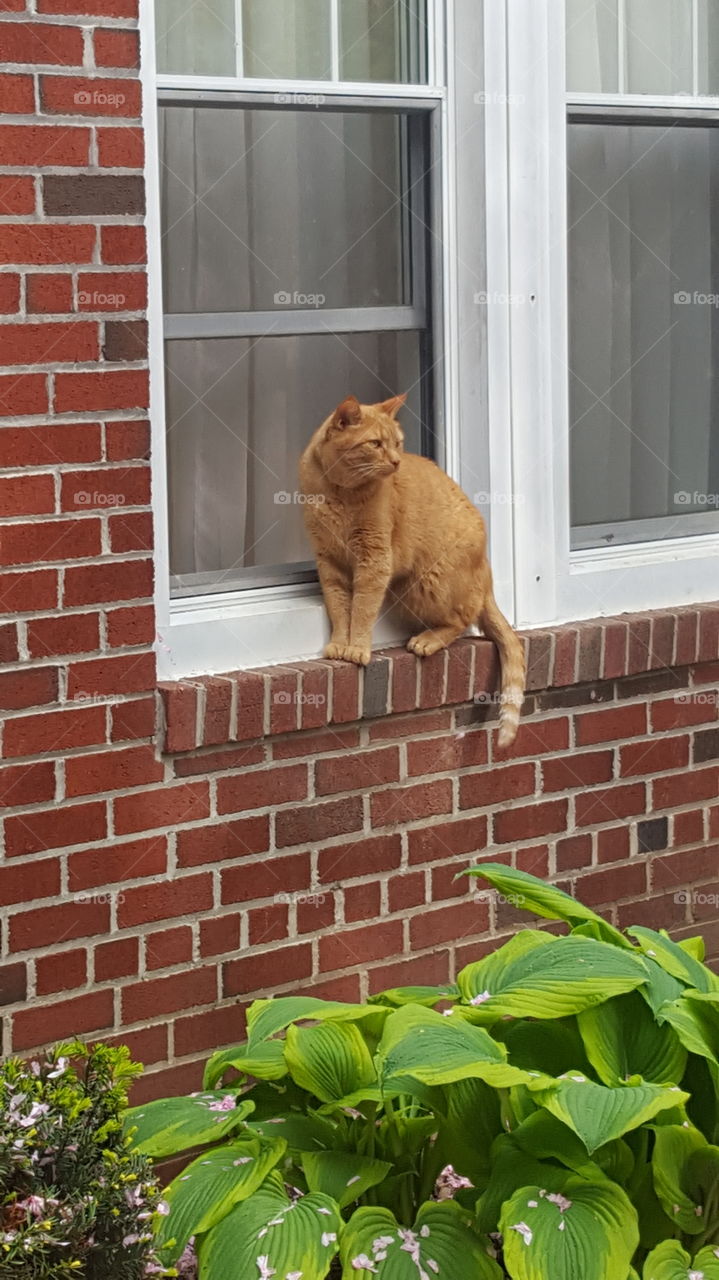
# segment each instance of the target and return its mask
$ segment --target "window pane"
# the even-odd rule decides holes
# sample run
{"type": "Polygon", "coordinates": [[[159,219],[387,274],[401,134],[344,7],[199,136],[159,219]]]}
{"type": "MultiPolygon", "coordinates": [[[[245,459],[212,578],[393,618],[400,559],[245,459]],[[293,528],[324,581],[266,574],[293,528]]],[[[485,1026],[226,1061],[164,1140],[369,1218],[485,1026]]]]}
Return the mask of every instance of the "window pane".
{"type": "Polygon", "coordinates": [[[617,0],[567,0],[567,68],[568,90],[578,92],[614,93],[618,91],[618,29],[617,0]]]}
{"type": "Polygon", "coordinates": [[[420,83],[426,81],[426,55],[427,33],[425,0],[410,0],[401,4],[394,0],[340,0],[341,79],[374,82],[420,83]]]}
{"type": "Polygon", "coordinates": [[[234,0],[213,0],[212,6],[202,3],[178,4],[177,0],[156,0],[157,50],[157,71],[181,74],[232,76],[236,73],[236,37],[234,19],[234,0]]]}
{"type": "Polygon", "coordinates": [[[572,509],[574,526],[673,516],[671,536],[682,533],[682,515],[715,510],[719,488],[719,314],[717,293],[719,259],[719,132],[709,127],[600,125],[575,123],[569,126],[570,324],[572,509]]]}
{"type": "Polygon", "coordinates": [[[699,32],[698,47],[699,81],[698,90],[700,94],[719,94],[719,0],[699,0],[699,32]]]}
{"type": "Polygon", "coordinates": [[[692,26],[692,0],[626,0],[627,91],[631,93],[674,94],[693,92],[692,26]]]}
{"type": "Polygon", "coordinates": [[[174,106],[161,109],[161,167],[165,311],[173,312],[265,310],[289,305],[340,307],[403,304],[410,301],[409,237],[421,235],[421,219],[410,219],[403,205],[409,186],[407,166],[407,118],[395,113],[346,113],[323,111],[259,110],[228,107],[196,108],[174,106]]]}
{"type": "Polygon", "coordinates": [[[244,74],[250,77],[267,78],[286,78],[327,79],[331,77],[330,0],[242,0],[244,74]]]}
{"type": "Polygon", "coordinates": [[[420,351],[423,339],[419,333],[387,333],[378,334],[330,335],[237,340],[173,341],[166,343],[167,395],[167,438],[169,471],[171,566],[172,575],[217,574],[217,590],[227,590],[241,578],[244,567],[288,565],[313,558],[304,534],[301,507],[295,498],[299,457],[314,430],[350,391],[364,402],[375,402],[403,389],[411,392],[401,416],[408,451],[419,451],[421,438],[420,351]]]}

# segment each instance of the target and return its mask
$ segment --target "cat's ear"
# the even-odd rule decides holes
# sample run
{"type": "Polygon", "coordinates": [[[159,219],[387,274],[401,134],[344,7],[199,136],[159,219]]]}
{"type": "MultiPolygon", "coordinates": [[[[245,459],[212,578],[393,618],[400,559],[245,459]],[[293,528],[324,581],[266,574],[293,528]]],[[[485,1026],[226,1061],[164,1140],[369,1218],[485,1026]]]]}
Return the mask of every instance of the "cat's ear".
{"type": "Polygon", "coordinates": [[[339,430],[343,430],[350,426],[358,424],[361,420],[361,407],[357,399],[354,395],[350,395],[338,406],[333,415],[329,425],[329,431],[339,430]]]}
{"type": "Polygon", "coordinates": [[[404,406],[407,399],[408,393],[403,394],[393,397],[378,405],[380,411],[395,419],[400,409],[404,406]]]}

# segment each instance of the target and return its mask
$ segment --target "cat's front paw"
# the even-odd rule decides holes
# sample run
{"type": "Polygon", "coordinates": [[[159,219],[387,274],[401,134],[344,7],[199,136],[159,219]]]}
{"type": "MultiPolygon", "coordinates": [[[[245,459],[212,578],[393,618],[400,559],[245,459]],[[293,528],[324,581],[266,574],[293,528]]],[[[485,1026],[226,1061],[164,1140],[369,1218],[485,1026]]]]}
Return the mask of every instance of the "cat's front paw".
{"type": "Polygon", "coordinates": [[[363,667],[369,663],[371,656],[371,651],[369,647],[346,645],[331,642],[325,647],[324,654],[325,658],[350,662],[363,667]]]}

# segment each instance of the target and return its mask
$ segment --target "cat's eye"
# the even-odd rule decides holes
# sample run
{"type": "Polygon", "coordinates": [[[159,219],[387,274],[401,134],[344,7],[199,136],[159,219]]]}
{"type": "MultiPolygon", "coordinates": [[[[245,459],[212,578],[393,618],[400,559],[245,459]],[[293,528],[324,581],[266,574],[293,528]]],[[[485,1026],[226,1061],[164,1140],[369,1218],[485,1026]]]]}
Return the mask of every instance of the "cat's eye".
{"type": "Polygon", "coordinates": [[[369,442],[372,446],[378,448],[382,447],[382,442],[379,440],[373,440],[369,442]]]}

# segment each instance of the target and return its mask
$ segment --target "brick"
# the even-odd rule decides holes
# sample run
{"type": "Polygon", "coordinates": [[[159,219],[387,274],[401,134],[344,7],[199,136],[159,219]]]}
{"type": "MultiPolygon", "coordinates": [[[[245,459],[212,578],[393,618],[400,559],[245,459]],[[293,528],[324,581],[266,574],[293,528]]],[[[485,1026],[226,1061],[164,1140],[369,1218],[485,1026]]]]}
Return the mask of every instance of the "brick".
{"type": "Polygon", "coordinates": [[[554,666],[552,680],[553,684],[561,686],[577,683],[577,662],[578,636],[575,628],[563,628],[556,633],[555,640],[554,666]]]}
{"type": "Polygon", "coordinates": [[[12,64],[27,64],[34,69],[38,66],[54,66],[61,65],[81,67],[83,63],[83,36],[79,27],[67,25],[53,25],[37,22],[3,23],[3,61],[12,64]]]}
{"type": "MultiPolygon", "coordinates": [[[[48,397],[47,376],[43,374],[10,374],[0,376],[0,416],[9,416],[13,417],[46,412],[49,404],[48,397]]],[[[0,227],[0,241],[2,238],[2,227],[0,227]]]]}
{"type": "Polygon", "coordinates": [[[5,612],[19,613],[56,607],[58,598],[58,570],[46,570],[20,573],[0,573],[0,608],[5,612]]]}
{"type": "Polygon", "coordinates": [[[569,871],[583,868],[590,865],[592,860],[592,837],[588,834],[576,836],[570,836],[557,841],[555,853],[556,868],[558,872],[569,871]]]}
{"type": "Polygon", "coordinates": [[[267,815],[236,820],[202,828],[177,833],[177,865],[182,868],[232,860],[254,854],[266,852],[269,848],[269,819],[267,815]]]}
{"type": "Polygon", "coordinates": [[[27,980],[26,965],[22,963],[0,965],[0,1007],[15,1003],[25,1002],[27,995],[27,980]]]}
{"type": "Polygon", "coordinates": [[[300,725],[302,729],[311,729],[325,726],[329,715],[330,697],[330,666],[326,663],[316,661],[294,664],[300,675],[301,680],[300,725]]]}
{"type": "Polygon", "coordinates": [[[4,163],[14,166],[41,167],[75,167],[88,165],[91,130],[70,126],[34,125],[0,125],[0,145],[4,163]]]}
{"type": "Polygon", "coordinates": [[[414,710],[418,704],[419,659],[414,654],[402,649],[390,649],[383,654],[390,660],[389,677],[389,704],[394,714],[414,710]]]}
{"type": "Polygon", "coordinates": [[[287,733],[297,729],[299,722],[299,677],[297,672],[283,667],[259,668],[256,674],[266,678],[269,686],[268,698],[269,716],[269,731],[273,734],[287,733]]]}
{"type": "Polygon", "coordinates": [[[77,411],[113,410],[144,408],[148,406],[148,375],[146,371],[130,369],[104,373],[61,373],[57,375],[55,386],[55,408],[57,413],[77,411]]]}
{"type": "Polygon", "coordinates": [[[12,624],[0,625],[0,663],[11,663],[19,660],[17,625],[13,622],[12,624]]]}
{"type": "Polygon", "coordinates": [[[714,695],[704,696],[699,693],[687,691],[670,698],[650,704],[651,731],[663,733],[676,728],[714,721],[717,717],[717,701],[714,695]]]}
{"type": "Polygon", "coordinates": [[[195,1062],[147,1073],[133,1085],[130,1094],[131,1105],[140,1105],[145,1102],[169,1096],[187,1095],[192,1091],[201,1091],[203,1074],[203,1062],[199,1060],[195,1062]]]}
{"type": "Polygon", "coordinates": [[[11,216],[30,214],[35,213],[36,201],[36,192],[34,179],[29,176],[7,175],[0,177],[0,214],[11,216]]]}
{"type": "Polygon", "coordinates": [[[542,762],[542,792],[550,792],[574,789],[610,781],[613,775],[613,751],[608,751],[578,753],[542,762]]]}
{"type": "Polygon", "coordinates": [[[82,696],[101,696],[122,693],[144,692],[154,687],[155,659],[153,653],[131,654],[88,661],[70,663],[68,675],[68,698],[72,700],[82,696]]]}
{"type": "Polygon", "coordinates": [[[162,835],[154,838],[121,843],[117,841],[110,847],[93,848],[72,854],[68,860],[69,888],[74,893],[114,884],[120,884],[144,877],[166,876],[167,872],[167,837],[162,835]]]}
{"type": "Polygon", "coordinates": [[[100,228],[101,244],[101,260],[108,265],[125,264],[138,264],[146,262],[146,240],[144,226],[104,226],[100,228]]]}
{"type": "Polygon", "coordinates": [[[472,641],[460,638],[448,648],[445,701],[450,704],[466,702],[471,696],[473,685],[473,658],[474,646],[472,641]]]}
{"type": "Polygon", "coordinates": [[[135,319],[129,320],[107,321],[105,325],[105,341],[103,347],[103,358],[110,362],[137,361],[146,360],[148,352],[148,324],[146,320],[135,319]]]}
{"type": "Polygon", "coordinates": [[[494,836],[497,843],[525,840],[566,830],[567,818],[567,800],[561,800],[552,802],[527,805],[498,813],[494,818],[494,836]]]}
{"type": "Polygon", "coordinates": [[[685,767],[689,759],[689,737],[685,736],[664,737],[660,740],[628,744],[620,748],[620,773],[623,777],[635,775],[648,775],[685,767]]]}
{"type": "Polygon", "coordinates": [[[223,994],[224,998],[264,991],[271,987],[293,985],[310,977],[312,970],[312,942],[304,942],[293,946],[275,948],[270,952],[262,952],[230,961],[223,965],[223,994]]]}
{"type": "Polygon", "coordinates": [[[646,812],[646,788],[644,783],[635,783],[624,786],[618,785],[576,796],[575,825],[579,827],[609,822],[646,812]]]}
{"type": "Polygon", "coordinates": [[[631,897],[640,898],[646,894],[646,867],[644,863],[636,863],[626,866],[609,868],[582,876],[579,890],[582,902],[586,905],[592,907],[605,904],[614,904],[618,899],[631,897]]]}
{"type": "MultiPolygon", "coordinates": [[[[63,216],[142,215],[145,211],[144,177],[132,175],[125,176],[77,174],[70,177],[59,175],[44,175],[43,180],[43,197],[45,213],[51,216],[63,216]]],[[[139,104],[139,92],[136,98],[139,104]]]]}
{"type": "Polygon", "coordinates": [[[58,674],[56,668],[45,667],[0,673],[0,710],[21,710],[28,707],[44,705],[57,699],[58,689],[58,674]]]}
{"type": "Polygon", "coordinates": [[[400,986],[432,983],[438,985],[449,981],[449,951],[441,951],[422,957],[415,957],[411,959],[399,959],[369,970],[370,993],[377,994],[384,990],[400,986]]]}
{"type": "Polygon", "coordinates": [[[165,750],[171,752],[191,750],[198,745],[197,711],[200,685],[186,681],[162,683],[158,686],[163,705],[166,727],[165,750]]]}
{"type": "Polygon", "coordinates": [[[652,627],[651,647],[649,660],[651,668],[671,668],[673,661],[675,637],[676,617],[672,614],[654,616],[652,627]]]}
{"type": "Polygon", "coordinates": [[[94,803],[59,807],[28,813],[20,817],[8,817],[5,824],[6,856],[14,857],[46,850],[78,845],[105,838],[107,834],[106,804],[99,801],[94,803]]]}
{"type": "MultiPolygon", "coordinates": [[[[1,273],[0,278],[0,312],[4,315],[15,314],[19,311],[20,291],[20,276],[15,273],[1,273]]],[[[0,203],[0,214],[3,210],[2,203],[0,203]]]]}
{"type": "Polygon", "coordinates": [[[124,749],[118,748],[67,759],[65,767],[66,791],[68,798],[85,795],[101,794],[164,781],[164,766],[156,760],[154,747],[141,745],[124,749]]]}
{"type": "Polygon", "coordinates": [[[697,732],[694,737],[693,758],[694,763],[704,763],[719,758],[719,729],[712,729],[701,732],[697,732]]]}
{"type": "MultiPolygon", "coordinates": [[[[569,749],[569,721],[567,716],[520,723],[516,739],[510,748],[502,750],[502,761],[529,755],[534,757],[542,754],[569,749]]],[[[493,737],[496,744],[496,733],[493,737]]]]}
{"type": "MultiPolygon", "coordinates": [[[[151,1026],[144,1030],[126,1031],[120,1036],[104,1036],[102,1042],[112,1047],[123,1045],[128,1047],[132,1059],[145,1065],[165,1061],[168,1056],[168,1029],[167,1024],[151,1026]]],[[[134,1097],[134,1089],[130,1096],[134,1097]]]]}
{"type": "Polygon", "coordinates": [[[622,826],[605,829],[596,833],[597,862],[601,864],[625,860],[629,858],[631,852],[630,843],[630,831],[628,826],[622,826]]]}
{"type": "Polygon", "coordinates": [[[627,670],[627,646],[628,632],[626,623],[620,621],[605,625],[604,654],[602,672],[603,680],[612,680],[625,675],[627,670]]]}
{"type": "Polygon", "coordinates": [[[654,780],[652,784],[652,793],[653,807],[657,809],[672,808],[689,804],[702,800],[715,800],[719,791],[719,768],[712,767],[705,769],[696,769],[676,775],[671,775],[654,780]]]}
{"type": "Polygon", "coordinates": [[[699,633],[697,659],[702,662],[715,661],[719,656],[719,608],[706,605],[702,608],[699,619],[699,633]]]}
{"type": "Polygon", "coordinates": [[[581,746],[592,745],[596,743],[615,741],[646,734],[647,730],[647,714],[645,705],[635,705],[609,709],[578,715],[576,721],[577,743],[581,746]]]}
{"type": "Polygon", "coordinates": [[[184,925],[155,932],[145,936],[145,964],[148,971],[171,967],[176,965],[190,963],[192,959],[193,941],[190,925],[184,925]]]}
{"type": "MultiPolygon", "coordinates": [[[[230,738],[232,694],[232,685],[230,681],[220,678],[207,678],[203,681],[204,687],[204,711],[201,738],[204,745],[215,745],[227,743],[230,738]]],[[[249,766],[251,752],[245,749],[244,767],[249,766]]],[[[240,751],[236,755],[240,756],[244,753],[240,751]]],[[[262,753],[260,748],[260,759],[262,753]]]]}
{"type": "MultiPolygon", "coordinates": [[[[680,902],[676,902],[674,893],[660,896],[646,897],[639,901],[617,906],[616,913],[618,927],[623,928],[632,925],[642,925],[655,929],[663,928],[670,929],[676,935],[677,924],[683,924],[686,919],[686,906],[680,902]]],[[[697,934],[696,925],[688,933],[697,934]]]]}
{"type": "Polygon", "coordinates": [[[76,115],[94,117],[122,117],[139,118],[141,111],[141,87],[139,81],[134,79],[91,78],[87,76],[71,76],[53,75],[41,77],[41,100],[43,112],[68,116],[76,115]]]}
{"type": "Polygon", "coordinates": [[[705,812],[703,807],[692,811],[675,814],[672,819],[672,846],[701,842],[704,836],[705,812]]]}
{"type": "MultiPolygon", "coordinates": [[[[137,938],[123,938],[96,945],[94,953],[94,968],[95,980],[99,982],[116,980],[122,977],[134,976],[138,973],[139,965],[139,942],[137,938]]],[[[149,1060],[143,1057],[143,1061],[149,1060]]]]}
{"type": "Polygon", "coordinates": [[[143,271],[124,272],[80,273],[78,277],[78,311],[83,312],[118,312],[143,310],[147,303],[147,274],[143,271]]]}
{"type": "Polygon", "coordinates": [[[221,872],[221,900],[223,905],[271,898],[290,893],[309,891],[311,876],[310,855],[293,853],[289,856],[262,860],[223,868],[221,872]]]}
{"type": "Polygon", "coordinates": [[[233,748],[199,753],[174,760],[174,772],[177,777],[197,776],[235,770],[265,762],[265,747],[262,742],[233,748]]]}
{"type": "Polygon", "coordinates": [[[97,27],[94,32],[93,40],[94,44],[95,64],[99,67],[125,67],[130,68],[139,66],[139,40],[137,31],[127,30],[116,30],[97,27]]]}
{"type": "Polygon", "coordinates": [[[460,809],[486,807],[533,794],[535,790],[535,768],[533,764],[527,763],[497,767],[478,773],[469,774],[460,778],[460,809]]]}
{"type": "Polygon", "coordinates": [[[127,1024],[146,1020],[154,1022],[159,1015],[213,1003],[218,993],[215,967],[189,968],[182,973],[162,978],[144,979],[140,982],[125,986],[121,995],[122,1021],[127,1024]]]}
{"type": "Polygon", "coordinates": [[[125,512],[110,517],[108,522],[111,550],[114,554],[137,551],[153,551],[153,521],[152,512],[147,512],[125,512]]]}
{"type": "Polygon", "coordinates": [[[401,842],[399,834],[385,836],[359,837],[355,840],[320,850],[318,854],[318,874],[320,883],[332,883],[346,880],[355,875],[375,875],[398,868],[401,860],[401,842]]]}
{"type": "Polygon", "coordinates": [[[423,708],[430,708],[442,706],[445,700],[447,654],[445,649],[420,661],[419,705],[423,708]]]}
{"type": "Polygon", "coordinates": [[[54,763],[49,762],[15,765],[0,769],[0,807],[15,807],[51,801],[55,796],[56,785],[54,763]]]}
{"type": "Polygon", "coordinates": [[[57,314],[71,313],[73,309],[73,280],[71,275],[66,273],[30,273],[26,279],[27,312],[32,313],[57,314]]]}
{"type": "Polygon", "coordinates": [[[437,902],[449,899],[466,898],[469,893],[476,897],[471,881],[467,877],[457,878],[458,874],[471,864],[471,860],[464,859],[460,861],[446,862],[431,868],[431,898],[433,902],[437,902]]]}
{"type": "Polygon", "coordinates": [[[246,772],[235,776],[219,778],[217,785],[217,812],[223,814],[276,806],[305,799],[308,793],[308,774],[306,764],[279,766],[246,772]]]}
{"type": "Polygon", "coordinates": [[[50,1005],[38,1007],[34,1006],[13,1015],[12,1038],[12,1047],[15,1052],[47,1046],[60,1039],[73,1035],[81,1035],[113,1026],[113,990],[101,990],[62,1001],[55,1001],[50,1005]]]}
{"type": "Polygon", "coordinates": [[[181,1056],[205,1050],[212,1052],[217,1046],[240,1041],[242,1034],[237,1008],[235,1004],[185,1018],[180,1018],[175,1021],[174,1032],[175,1055],[181,1056]]]}
{"type": "Polygon", "coordinates": [[[204,957],[220,954],[224,956],[237,950],[239,946],[240,927],[241,917],[237,912],[232,914],[216,916],[200,921],[200,954],[204,957]]]}
{"type": "Polygon", "coordinates": [[[577,629],[577,643],[578,647],[577,662],[577,682],[582,683],[594,681],[600,677],[602,662],[602,625],[595,622],[586,622],[580,624],[577,629]]]}
{"type": "Polygon", "coordinates": [[[118,926],[122,929],[211,909],[213,898],[211,877],[208,873],[123,889],[122,900],[118,906],[118,926]]]}
{"type": "Polygon", "coordinates": [[[30,655],[35,658],[43,658],[68,654],[92,652],[99,647],[99,614],[89,613],[34,618],[27,622],[27,641],[30,655]]]}
{"type": "Polygon", "coordinates": [[[335,902],[333,893],[309,893],[298,896],[296,906],[296,928],[299,935],[332,929],[335,924],[335,902]]]}
{"type": "Polygon", "coordinates": [[[7,566],[88,557],[101,554],[100,520],[75,520],[51,520],[33,524],[28,523],[5,526],[0,532],[0,561],[7,566]]]}
{"type": "Polygon", "coordinates": [[[410,777],[442,772],[453,772],[460,769],[474,767],[486,764],[488,760],[488,743],[486,733],[480,729],[470,732],[465,732],[433,738],[426,738],[409,742],[407,748],[408,773],[410,777]]]}
{"type": "Polygon", "coordinates": [[[355,752],[350,755],[332,757],[317,761],[315,768],[316,789],[317,795],[326,795],[344,791],[365,790],[371,787],[399,780],[399,752],[397,746],[362,752],[355,752]]]}
{"type": "Polygon", "coordinates": [[[409,864],[434,861],[461,854],[474,854],[485,848],[487,843],[487,818],[483,815],[458,821],[444,822],[438,825],[413,830],[408,833],[409,864]]]}
{"type": "Polygon", "coordinates": [[[424,912],[410,920],[410,948],[415,951],[429,947],[457,941],[486,931],[489,927],[489,910],[487,904],[474,902],[454,903],[448,906],[424,912]]]}
{"type": "Polygon", "coordinates": [[[13,915],[10,922],[10,938],[13,951],[34,950],[55,946],[61,943],[108,932],[110,923],[110,907],[108,902],[76,901],[45,907],[34,906],[32,910],[13,915]]]}
{"type": "Polygon", "coordinates": [[[0,78],[0,114],[33,114],[35,108],[33,79],[31,75],[21,74],[2,74],[0,78]]]}
{"type": "Polygon", "coordinates": [[[154,738],[156,727],[156,709],[154,697],[146,697],[122,702],[111,709],[111,730],[110,735],[111,741],[123,741],[131,739],[154,738]]]}
{"type": "Polygon", "coordinates": [[[297,735],[275,741],[270,744],[273,759],[277,761],[301,757],[315,757],[324,753],[342,750],[350,751],[359,746],[359,729],[338,729],[328,728],[325,732],[297,735]]]}
{"type": "Polygon", "coordinates": [[[85,985],[87,978],[87,955],[85,949],[77,949],[51,956],[38,958],[36,962],[36,992],[40,997],[57,992],[74,989],[85,985]]]}
{"type": "Polygon", "coordinates": [[[55,711],[11,718],[6,721],[3,744],[3,754],[6,758],[57,753],[64,753],[73,748],[102,744],[105,739],[106,730],[105,726],[106,716],[104,707],[98,706],[55,711]]]}
{"type": "Polygon", "coordinates": [[[645,700],[652,694],[675,690],[686,684],[686,677],[674,669],[663,669],[646,672],[617,681],[616,688],[617,697],[624,699],[634,699],[639,698],[645,700]]]}
{"type": "Polygon", "coordinates": [[[276,815],[276,843],[278,848],[309,842],[313,843],[330,838],[360,831],[362,827],[362,799],[358,795],[323,804],[310,804],[293,811],[283,810],[276,815]]]}
{"type": "Polygon", "coordinates": [[[438,733],[448,732],[452,726],[452,713],[448,710],[420,712],[413,715],[394,715],[369,727],[369,739],[371,743],[402,738],[414,737],[426,733],[438,733]]]}
{"type": "Polygon", "coordinates": [[[0,901],[4,907],[19,903],[27,903],[31,895],[33,900],[55,896],[60,893],[60,861],[56,858],[36,860],[31,864],[23,863],[0,866],[0,901]],[[33,889],[30,895],[30,881],[33,889]]]}
{"type": "Polygon", "coordinates": [[[114,804],[116,831],[119,835],[188,823],[204,819],[209,816],[209,793],[207,783],[196,782],[166,786],[162,789],[140,792],[130,796],[115,798],[114,804]]]}
{"type": "Polygon", "coordinates": [[[28,426],[16,428],[7,427],[0,430],[0,466],[9,467],[92,461],[100,460],[101,433],[99,424],[81,423],[56,426],[28,426]]]}
{"type": "Polygon", "coordinates": [[[370,808],[372,826],[377,827],[408,822],[439,814],[452,812],[452,785],[450,779],[438,779],[430,782],[373,793],[371,799],[370,808]]]}
{"type": "Polygon", "coordinates": [[[377,718],[386,714],[389,707],[389,695],[390,663],[389,659],[378,654],[374,656],[364,671],[362,703],[362,717],[366,719],[377,718]]]}
{"type": "Polygon", "coordinates": [[[360,714],[360,673],[358,668],[348,663],[332,662],[332,707],[330,719],[332,723],[345,723],[358,719],[360,714]]]}
{"type": "MultiPolygon", "coordinates": [[[[28,225],[3,224],[0,228],[0,262],[12,264],[58,265],[64,268],[71,263],[88,263],[92,261],[95,242],[95,228],[90,225],[28,225]]],[[[77,182],[77,176],[68,181],[77,182]]]]}
{"type": "Polygon", "coordinates": [[[54,512],[54,480],[52,476],[27,474],[0,477],[0,510],[5,517],[32,514],[50,514],[54,512]]]}
{"type": "Polygon", "coordinates": [[[82,15],[95,15],[116,18],[126,17],[135,18],[138,14],[138,0],[38,0],[37,5],[38,12],[45,14],[61,15],[65,14],[82,15]]]}
{"type": "MultiPolygon", "coordinates": [[[[426,881],[424,871],[412,871],[393,876],[388,879],[388,903],[390,913],[405,911],[413,907],[424,905],[426,896],[426,881]]],[[[360,916],[355,914],[354,919],[369,919],[372,915],[360,916]]],[[[367,888],[380,888],[372,885],[367,888]]],[[[372,914],[378,915],[379,911],[372,914]]]]}
{"type": "Polygon", "coordinates": [[[273,903],[268,905],[255,908],[247,912],[248,928],[248,938],[250,946],[260,946],[271,941],[278,941],[286,939],[289,932],[288,919],[289,909],[287,905],[282,903],[273,903]]]}
{"type": "Polygon", "coordinates": [[[400,920],[391,920],[326,935],[319,940],[319,966],[322,973],[344,968],[353,969],[373,961],[382,959],[402,952],[402,924],[400,920]]]}
{"type": "Polygon", "coordinates": [[[641,822],[637,825],[638,847],[638,853],[652,852],[667,848],[668,838],[668,820],[665,816],[641,822]]]}
{"type": "MultiPolygon", "coordinates": [[[[370,883],[349,885],[345,887],[343,896],[344,902],[344,918],[347,923],[370,920],[379,916],[381,905],[381,887],[378,882],[374,881],[370,883]]],[[[396,909],[390,904],[390,910],[396,909]]]]}
{"type": "Polygon", "coordinates": [[[61,478],[61,510],[66,511],[84,511],[96,509],[108,510],[120,506],[146,505],[150,499],[150,475],[148,466],[141,465],[123,468],[118,467],[105,470],[83,471],[64,473],[61,478]]]}
{"type": "Polygon", "coordinates": [[[37,324],[19,323],[5,326],[0,337],[0,358],[5,365],[24,364],[28,362],[28,352],[32,352],[34,363],[73,363],[96,360],[99,355],[99,342],[98,329],[96,323],[83,323],[74,321],[60,323],[44,322],[37,324]]]}
{"type": "Polygon", "coordinates": [[[250,672],[238,672],[230,674],[237,691],[237,722],[233,736],[238,742],[262,736],[264,725],[265,680],[263,676],[250,672]]]}
{"type": "Polygon", "coordinates": [[[152,605],[107,611],[106,615],[107,625],[107,642],[111,647],[151,645],[156,635],[154,609],[152,605]]]}

